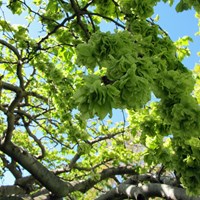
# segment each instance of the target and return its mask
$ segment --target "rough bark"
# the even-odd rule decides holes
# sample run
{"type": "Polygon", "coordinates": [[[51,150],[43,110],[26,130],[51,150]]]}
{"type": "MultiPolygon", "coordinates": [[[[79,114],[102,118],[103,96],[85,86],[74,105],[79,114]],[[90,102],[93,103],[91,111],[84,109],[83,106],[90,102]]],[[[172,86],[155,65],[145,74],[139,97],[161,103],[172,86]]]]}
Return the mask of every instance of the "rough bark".
{"type": "Polygon", "coordinates": [[[16,146],[10,142],[9,142],[5,144],[7,145],[0,146],[0,150],[1,150],[6,154],[19,163],[28,171],[34,176],[36,180],[37,180],[43,185],[50,191],[57,196],[61,197],[65,196],[74,189],[73,188],[69,183],[63,181],[58,177],[55,175],[44,166],[26,151],[16,146]]]}
{"type": "Polygon", "coordinates": [[[9,196],[14,194],[16,195],[20,195],[18,194],[22,195],[26,193],[26,191],[25,191],[21,188],[19,186],[15,186],[16,185],[12,186],[1,186],[0,189],[0,196],[9,196]]]}
{"type": "MultiPolygon", "coordinates": [[[[33,175],[34,178],[38,181],[48,190],[57,197],[63,197],[67,196],[68,193],[70,193],[74,191],[79,191],[84,193],[94,186],[94,185],[103,180],[114,176],[115,175],[126,174],[130,174],[132,175],[137,173],[133,170],[133,169],[125,167],[113,168],[103,170],[100,174],[100,179],[98,180],[94,180],[90,179],[82,181],[77,182],[73,184],[71,184],[62,180],[52,172],[50,171],[44,166],[36,159],[33,156],[23,149],[15,145],[11,142],[7,142],[6,145],[1,145],[0,148],[4,153],[8,155],[22,166],[33,175]]],[[[11,194],[15,194],[14,192],[11,194]]]]}
{"type": "Polygon", "coordinates": [[[170,185],[155,183],[152,183],[144,185],[140,186],[137,186],[129,184],[121,184],[116,188],[102,195],[98,198],[95,200],[106,200],[113,199],[113,200],[118,198],[118,196],[121,196],[121,199],[128,198],[139,200],[146,200],[151,197],[161,197],[166,199],[175,200],[200,200],[200,197],[191,197],[186,194],[185,189],[171,186],[170,185]]]}

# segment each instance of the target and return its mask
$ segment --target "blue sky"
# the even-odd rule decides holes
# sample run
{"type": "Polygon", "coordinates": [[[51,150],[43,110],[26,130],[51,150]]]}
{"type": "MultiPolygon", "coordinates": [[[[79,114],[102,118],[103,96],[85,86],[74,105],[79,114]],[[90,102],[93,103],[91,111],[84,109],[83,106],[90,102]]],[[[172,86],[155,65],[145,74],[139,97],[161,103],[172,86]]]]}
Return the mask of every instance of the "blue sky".
{"type": "MultiPolygon", "coordinates": [[[[200,51],[200,36],[195,36],[195,34],[198,30],[198,21],[195,17],[195,12],[194,10],[190,10],[179,13],[175,12],[175,7],[176,3],[171,8],[167,3],[159,2],[155,8],[155,11],[154,16],[159,15],[160,17],[159,21],[157,22],[170,36],[173,41],[175,41],[180,37],[187,36],[185,35],[192,37],[193,39],[193,43],[190,43],[191,56],[188,58],[184,60],[184,64],[190,69],[194,68],[195,63],[199,62],[199,57],[197,56],[197,52],[200,51]]],[[[25,15],[19,16],[15,15],[14,17],[8,9],[4,14],[5,14],[7,20],[11,21],[13,23],[20,24],[24,24],[26,23],[24,19],[25,15]]],[[[107,23],[101,23],[103,24],[101,30],[106,31],[111,30],[115,27],[114,26],[107,23]]],[[[35,32],[37,24],[34,24],[32,27],[33,31],[29,31],[32,33],[35,32]]],[[[0,12],[0,17],[2,16],[2,12],[0,12]]],[[[174,1],[177,2],[177,0],[174,1]]]]}
{"type": "MultiPolygon", "coordinates": [[[[191,52],[191,56],[187,58],[183,61],[186,67],[190,68],[188,69],[193,69],[195,65],[195,63],[198,63],[200,59],[197,54],[198,51],[200,51],[200,36],[195,36],[195,34],[198,30],[198,21],[196,17],[195,19],[195,12],[194,10],[190,10],[179,13],[176,12],[175,7],[176,3],[171,8],[168,3],[159,2],[155,8],[154,17],[158,14],[160,18],[158,22],[155,22],[161,26],[161,28],[165,30],[173,41],[175,41],[184,36],[190,36],[193,40],[194,41],[190,44],[189,48],[191,52]]],[[[103,23],[103,25],[101,28],[102,31],[107,31],[112,29],[115,27],[107,23],[103,23]]],[[[177,2],[177,0],[174,1],[177,2]]]]}
{"type": "MultiPolygon", "coordinates": [[[[193,38],[193,43],[190,43],[191,56],[185,59],[184,63],[188,68],[193,69],[196,63],[200,62],[199,61],[199,57],[197,56],[197,52],[200,51],[200,36],[195,36],[195,34],[198,30],[198,21],[195,17],[195,11],[193,10],[186,11],[181,13],[176,12],[174,7],[170,7],[168,4],[160,3],[156,6],[155,11],[155,15],[159,14],[160,18],[160,19],[157,23],[168,33],[172,40],[176,41],[179,37],[182,37],[187,35],[193,38]]],[[[10,12],[6,11],[5,16],[6,14],[6,19],[12,22],[13,23],[20,24],[24,24],[24,16],[18,17],[20,16],[12,16],[10,12]]],[[[12,184],[14,180],[12,176],[8,174],[6,175],[8,175],[6,179],[3,183],[4,184],[12,184]]],[[[102,28],[102,30],[110,30],[114,27],[107,23],[103,23],[102,28]]],[[[113,118],[118,120],[115,121],[119,121],[119,115],[118,115],[113,118]]],[[[2,14],[0,11],[0,16],[2,16],[2,14]]],[[[35,30],[38,27],[34,27],[35,30]]],[[[1,185],[1,180],[0,183],[1,185]]]]}
{"type": "Polygon", "coordinates": [[[194,10],[190,10],[179,13],[176,12],[174,6],[172,7],[171,8],[168,4],[160,3],[156,6],[155,11],[155,15],[159,14],[160,18],[158,22],[158,23],[170,36],[172,40],[176,41],[179,37],[188,36],[192,37],[193,41],[190,45],[189,47],[191,52],[191,56],[185,59],[184,63],[189,69],[193,69],[195,64],[199,62],[199,58],[197,54],[198,51],[200,51],[200,36],[195,36],[195,34],[198,30],[198,21],[196,17],[195,19],[195,12],[194,10]]]}

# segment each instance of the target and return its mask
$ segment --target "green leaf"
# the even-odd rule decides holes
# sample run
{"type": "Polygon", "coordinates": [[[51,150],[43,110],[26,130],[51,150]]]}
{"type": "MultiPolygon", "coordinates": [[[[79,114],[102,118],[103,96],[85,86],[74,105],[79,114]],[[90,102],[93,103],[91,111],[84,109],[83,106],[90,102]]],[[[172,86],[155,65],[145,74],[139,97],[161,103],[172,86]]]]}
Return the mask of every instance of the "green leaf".
{"type": "Polygon", "coordinates": [[[177,12],[181,12],[185,10],[191,9],[191,5],[190,5],[186,2],[184,1],[186,0],[180,0],[180,1],[176,6],[176,10],[177,12]]]}
{"type": "Polygon", "coordinates": [[[12,12],[13,14],[17,14],[20,15],[21,14],[23,10],[22,3],[20,1],[10,0],[8,7],[12,12]]]}
{"type": "Polygon", "coordinates": [[[33,3],[38,6],[42,3],[42,0],[34,0],[33,3]]]}

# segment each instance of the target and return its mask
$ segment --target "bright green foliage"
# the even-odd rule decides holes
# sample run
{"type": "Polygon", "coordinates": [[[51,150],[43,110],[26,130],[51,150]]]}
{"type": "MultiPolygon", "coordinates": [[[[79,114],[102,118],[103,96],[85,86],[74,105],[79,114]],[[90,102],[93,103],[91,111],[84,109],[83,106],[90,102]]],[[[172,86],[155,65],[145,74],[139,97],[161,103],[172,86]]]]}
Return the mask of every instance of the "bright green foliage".
{"type": "MultiPolygon", "coordinates": [[[[195,125],[184,125],[184,123],[189,123],[190,119],[182,120],[182,127],[178,127],[179,132],[183,128],[194,127],[189,130],[185,130],[181,131],[179,136],[174,135],[172,131],[170,131],[170,126],[165,123],[158,115],[157,104],[153,104],[148,108],[144,109],[143,112],[129,112],[129,120],[132,124],[133,134],[135,134],[135,130],[140,130],[142,134],[141,134],[140,138],[143,145],[147,147],[144,159],[147,163],[151,166],[161,163],[168,169],[176,169],[176,171],[180,177],[184,187],[188,188],[188,192],[191,194],[199,193],[199,187],[195,187],[199,183],[198,178],[200,174],[199,173],[200,162],[199,155],[199,145],[200,143],[198,137],[199,133],[195,132],[197,137],[191,137],[187,135],[182,135],[185,133],[191,134],[191,130],[192,131],[196,129],[195,125]],[[193,173],[194,170],[197,173],[193,173]]],[[[182,111],[185,109],[183,108],[179,111],[183,117],[182,111]]],[[[195,116],[199,118],[199,115],[195,116]]],[[[177,127],[172,127],[175,129],[177,127]]]]}
{"type": "Polygon", "coordinates": [[[88,118],[89,117],[93,117],[96,113],[101,119],[104,119],[108,112],[111,116],[112,114],[112,108],[115,107],[117,99],[119,98],[119,92],[116,88],[111,85],[101,85],[101,81],[99,77],[94,75],[90,75],[92,76],[88,76],[83,80],[84,84],[85,85],[81,86],[74,96],[75,100],[79,104],[79,108],[82,113],[87,116],[89,114],[88,118]]]}
{"type": "Polygon", "coordinates": [[[187,56],[190,56],[190,51],[188,47],[189,46],[189,42],[193,42],[192,38],[188,37],[189,36],[185,36],[183,37],[178,39],[175,43],[176,47],[177,47],[177,51],[178,57],[181,61],[187,56]]]}
{"type": "Polygon", "coordinates": [[[160,1],[161,0],[146,0],[142,1],[142,2],[137,0],[135,1],[128,0],[126,1],[120,0],[116,1],[118,2],[122,10],[122,12],[132,15],[132,14],[139,17],[144,19],[151,16],[153,13],[153,8],[156,4],[156,3],[160,1]]]}
{"type": "MultiPolygon", "coordinates": [[[[161,178],[167,177],[175,179],[178,187],[184,187],[189,195],[200,195],[200,144],[199,140],[200,126],[200,68],[198,64],[193,73],[181,63],[184,58],[190,55],[189,44],[192,40],[188,35],[174,42],[170,38],[162,28],[150,19],[159,0],[127,0],[89,1],[85,0],[75,1],[50,0],[16,1],[9,1],[0,1],[3,11],[8,9],[16,16],[25,16],[23,25],[16,25],[5,18],[0,16],[0,152],[0,177],[5,175],[4,169],[8,169],[15,177],[17,185],[30,196],[45,187],[54,195],[71,199],[95,199],[105,191],[109,191],[128,179],[131,175],[152,174],[153,180],[162,183],[161,178]],[[31,179],[31,186],[27,188],[27,182],[23,185],[20,181],[25,180],[26,173],[21,169],[25,169],[35,177],[31,179]],[[117,27],[107,32],[101,31],[102,20],[117,27]],[[58,184],[62,186],[55,191],[47,184],[58,184]],[[16,154],[5,148],[12,144],[16,154]],[[49,178],[49,182],[44,181],[45,176],[49,178]],[[48,177],[53,173],[57,176],[48,177]],[[46,173],[39,176],[41,171],[46,173]]],[[[175,8],[180,12],[193,8],[198,12],[200,8],[199,1],[189,0],[180,0],[175,8]]],[[[151,183],[151,179],[137,180],[135,185],[151,183]]],[[[171,5],[175,2],[163,0],[171,5]]]]}
{"type": "MultiPolygon", "coordinates": [[[[177,3],[176,7],[176,11],[179,12],[180,12],[194,8],[198,13],[200,10],[200,5],[199,1],[193,0],[181,0],[177,3]]],[[[171,5],[169,6],[173,5],[174,1],[175,0],[163,0],[163,2],[167,2],[171,5]]]]}
{"type": "Polygon", "coordinates": [[[193,7],[198,13],[200,10],[200,3],[199,1],[191,0],[182,0],[177,4],[176,8],[177,12],[181,12],[185,10],[191,9],[193,7]]]}
{"type": "Polygon", "coordinates": [[[22,3],[20,1],[10,0],[9,1],[8,6],[13,13],[13,14],[17,14],[20,15],[21,14],[23,9],[22,8],[22,3]]]}
{"type": "MultiPolygon", "coordinates": [[[[106,113],[102,115],[105,116],[107,111],[111,112],[112,107],[121,108],[132,108],[136,109],[141,107],[150,100],[150,87],[148,79],[145,80],[144,76],[148,76],[146,70],[151,71],[151,61],[147,58],[138,58],[139,54],[138,50],[140,50],[139,45],[135,44],[137,40],[137,38],[132,37],[129,32],[124,31],[124,32],[119,31],[113,34],[109,33],[97,33],[93,35],[87,44],[81,44],[77,47],[77,51],[78,63],[86,66],[94,72],[96,73],[103,68],[104,73],[101,77],[105,76],[111,84],[109,84],[97,77],[98,81],[92,80],[93,76],[89,76],[90,81],[85,80],[85,87],[92,87],[96,88],[97,83],[100,90],[106,90],[106,88],[110,88],[107,92],[114,90],[108,95],[112,99],[111,102],[112,106],[110,107],[110,99],[103,98],[103,102],[101,104],[102,99],[102,95],[95,95],[95,98],[99,98],[99,104],[101,105],[105,104],[110,109],[104,109],[106,113]],[[133,44],[132,48],[127,48],[127,44],[133,44]],[[112,101],[117,102],[113,104],[112,101]]],[[[89,98],[85,98],[80,101],[80,93],[74,97],[82,104],[87,101],[88,106],[86,106],[83,113],[90,110],[95,106],[91,105],[91,109],[88,109],[89,104],[92,104],[98,100],[89,100],[89,98]]],[[[88,93],[87,88],[83,89],[81,87],[80,91],[84,94],[88,93]]],[[[91,89],[92,91],[97,89],[91,89]]]]}
{"type": "MultiPolygon", "coordinates": [[[[111,16],[115,16],[116,10],[117,9],[112,1],[102,0],[97,0],[96,2],[96,6],[95,10],[96,12],[102,14],[100,15],[108,16],[106,15],[111,16]]],[[[120,12],[120,10],[116,11],[119,12],[120,12]]]]}

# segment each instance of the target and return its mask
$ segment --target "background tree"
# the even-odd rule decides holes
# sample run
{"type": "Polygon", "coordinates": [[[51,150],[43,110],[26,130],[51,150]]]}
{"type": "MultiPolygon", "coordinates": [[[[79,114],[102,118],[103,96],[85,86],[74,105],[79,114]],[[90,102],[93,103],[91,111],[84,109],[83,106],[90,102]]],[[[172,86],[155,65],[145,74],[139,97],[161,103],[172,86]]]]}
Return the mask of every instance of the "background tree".
{"type": "MultiPolygon", "coordinates": [[[[146,199],[150,197],[161,197],[167,199],[199,199],[200,191],[200,148],[199,133],[200,129],[199,86],[199,67],[196,67],[195,76],[180,61],[190,52],[183,47],[191,39],[187,37],[174,43],[162,28],[151,19],[153,8],[160,0],[145,0],[141,1],[125,0],[111,0],[107,1],[97,0],[86,1],[40,0],[27,1],[23,0],[11,0],[9,1],[0,1],[2,14],[0,21],[1,38],[0,43],[0,70],[1,74],[0,85],[1,92],[0,99],[0,140],[1,176],[4,177],[6,171],[10,171],[15,179],[14,185],[0,186],[0,199],[96,199],[100,200],[113,199],[146,199]],[[5,17],[5,13],[9,10],[15,15],[25,16],[26,21],[25,25],[15,25],[8,22],[5,17]],[[117,27],[113,32],[101,32],[100,27],[102,19],[117,27]],[[121,112],[123,117],[122,121],[116,122],[107,117],[112,115],[113,109],[118,109],[117,114],[121,112]],[[155,103],[151,98],[153,93],[157,99],[155,103]],[[198,82],[194,91],[195,78],[198,82]]],[[[200,11],[200,2],[191,0],[181,0],[176,7],[177,12],[193,8],[198,12],[200,11]]]]}

